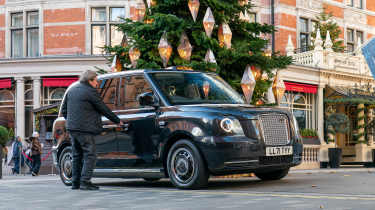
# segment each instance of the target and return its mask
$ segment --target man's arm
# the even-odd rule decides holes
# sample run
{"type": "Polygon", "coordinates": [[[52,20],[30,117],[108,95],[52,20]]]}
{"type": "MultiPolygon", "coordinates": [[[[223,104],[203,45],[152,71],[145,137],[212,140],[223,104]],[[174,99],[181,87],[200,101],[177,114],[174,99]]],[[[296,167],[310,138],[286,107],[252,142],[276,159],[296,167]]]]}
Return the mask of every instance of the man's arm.
{"type": "Polygon", "coordinates": [[[122,121],[104,104],[104,103],[99,95],[96,91],[97,90],[92,90],[94,91],[90,91],[89,100],[99,112],[113,122],[117,124],[118,124],[122,121]]]}
{"type": "Polygon", "coordinates": [[[65,98],[63,101],[62,107],[61,110],[62,114],[65,119],[67,119],[67,102],[68,98],[66,93],[65,98]]]}

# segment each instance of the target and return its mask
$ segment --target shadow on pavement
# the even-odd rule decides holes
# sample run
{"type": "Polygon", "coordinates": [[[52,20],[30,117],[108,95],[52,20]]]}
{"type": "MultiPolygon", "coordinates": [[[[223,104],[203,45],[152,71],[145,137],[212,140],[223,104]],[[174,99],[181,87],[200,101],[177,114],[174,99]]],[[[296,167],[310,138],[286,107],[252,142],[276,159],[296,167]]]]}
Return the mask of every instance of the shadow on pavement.
{"type": "MultiPolygon", "coordinates": [[[[262,181],[256,178],[248,178],[226,179],[210,179],[209,183],[207,188],[204,188],[204,190],[225,190],[229,189],[231,190],[236,189],[240,190],[241,188],[252,189],[265,189],[274,191],[276,188],[281,190],[285,187],[290,187],[291,184],[295,186],[306,186],[306,181],[313,181],[306,177],[306,179],[287,179],[272,181],[262,181]]],[[[176,189],[172,183],[167,179],[163,179],[159,181],[153,182],[149,182],[142,180],[137,179],[137,180],[128,179],[124,179],[124,181],[108,182],[100,182],[100,178],[94,183],[100,186],[120,187],[139,188],[145,188],[168,189],[176,189]]]]}

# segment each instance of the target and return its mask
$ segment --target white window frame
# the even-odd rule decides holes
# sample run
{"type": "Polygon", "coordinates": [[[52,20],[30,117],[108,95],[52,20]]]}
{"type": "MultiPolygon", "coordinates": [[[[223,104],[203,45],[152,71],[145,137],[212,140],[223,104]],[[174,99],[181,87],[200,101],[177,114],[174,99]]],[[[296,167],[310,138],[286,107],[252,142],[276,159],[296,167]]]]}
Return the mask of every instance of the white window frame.
{"type": "Polygon", "coordinates": [[[28,39],[28,33],[27,35],[28,30],[33,29],[38,29],[38,53],[37,57],[40,57],[41,53],[41,36],[40,32],[41,22],[41,12],[37,9],[33,9],[29,10],[17,11],[12,11],[8,13],[9,15],[9,38],[10,36],[9,43],[9,57],[14,58],[22,58],[29,57],[28,54],[28,46],[29,48],[28,39]],[[13,54],[12,31],[22,30],[22,34],[23,39],[22,44],[22,55],[19,57],[14,57],[13,54]],[[22,14],[22,22],[23,22],[22,26],[18,27],[13,27],[12,24],[12,16],[15,14],[22,14]],[[28,14],[32,12],[37,12],[38,14],[38,25],[28,25],[28,14]]]}
{"type": "MultiPolygon", "coordinates": [[[[89,23],[90,39],[90,54],[93,55],[101,55],[99,54],[94,54],[93,37],[93,29],[92,31],[93,26],[105,26],[105,45],[108,46],[111,44],[111,26],[114,25],[121,23],[121,21],[111,21],[111,9],[114,8],[120,8],[124,9],[124,18],[128,17],[127,16],[127,8],[124,6],[120,6],[112,5],[110,6],[95,6],[89,7],[89,19],[90,25],[89,23]],[[106,12],[106,20],[104,21],[93,21],[92,14],[92,10],[96,8],[105,8],[106,12]]],[[[102,54],[106,54],[106,52],[102,52],[102,54]]]]}

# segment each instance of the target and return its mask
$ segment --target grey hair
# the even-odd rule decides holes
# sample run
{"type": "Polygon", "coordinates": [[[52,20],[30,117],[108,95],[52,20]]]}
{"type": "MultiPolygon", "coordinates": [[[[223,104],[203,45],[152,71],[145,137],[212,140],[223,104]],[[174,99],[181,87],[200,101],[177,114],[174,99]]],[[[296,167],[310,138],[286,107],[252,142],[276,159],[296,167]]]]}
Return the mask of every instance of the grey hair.
{"type": "Polygon", "coordinates": [[[97,78],[97,73],[94,71],[91,70],[87,70],[81,74],[80,77],[79,81],[83,83],[88,83],[88,81],[93,80],[96,76],[97,78]]]}

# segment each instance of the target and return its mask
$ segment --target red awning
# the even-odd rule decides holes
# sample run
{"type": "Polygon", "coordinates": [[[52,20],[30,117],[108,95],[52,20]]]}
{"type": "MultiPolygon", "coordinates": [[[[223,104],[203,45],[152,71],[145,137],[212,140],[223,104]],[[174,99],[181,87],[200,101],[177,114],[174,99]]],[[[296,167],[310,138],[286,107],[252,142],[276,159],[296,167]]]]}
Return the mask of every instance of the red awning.
{"type": "Polygon", "coordinates": [[[317,90],[317,85],[313,85],[297,83],[288,82],[284,82],[286,87],[286,91],[291,91],[300,92],[316,94],[317,90]]]}
{"type": "Polygon", "coordinates": [[[11,88],[11,79],[1,79],[0,82],[0,87],[1,89],[6,88],[11,88]]]}
{"type": "Polygon", "coordinates": [[[43,87],[67,87],[71,84],[78,80],[78,78],[43,78],[43,87]]]}

